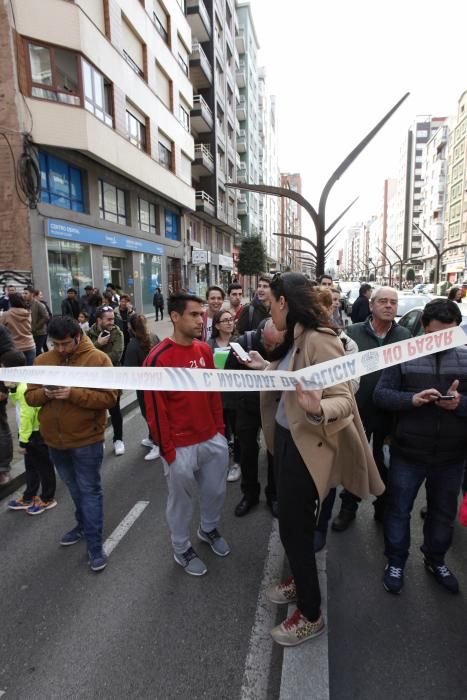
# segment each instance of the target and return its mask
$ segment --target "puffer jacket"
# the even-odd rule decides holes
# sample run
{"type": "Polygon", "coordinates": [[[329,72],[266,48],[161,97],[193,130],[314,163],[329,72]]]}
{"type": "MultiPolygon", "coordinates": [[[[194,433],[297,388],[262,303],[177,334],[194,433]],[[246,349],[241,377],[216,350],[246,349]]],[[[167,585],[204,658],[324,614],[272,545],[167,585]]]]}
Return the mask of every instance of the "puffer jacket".
{"type": "Polygon", "coordinates": [[[467,404],[467,347],[463,346],[427,356],[418,358],[384,370],[374,392],[374,403],[393,413],[391,452],[411,462],[443,466],[465,460],[467,452],[467,432],[466,428],[467,404]],[[412,396],[425,389],[435,388],[444,396],[455,379],[459,380],[458,391],[461,395],[461,402],[455,411],[443,410],[435,402],[418,407],[412,405],[412,396]]]}
{"type": "MultiPolygon", "coordinates": [[[[70,397],[66,400],[52,399],[46,398],[43,385],[29,384],[24,396],[29,406],[42,406],[39,416],[40,431],[46,444],[53,448],[65,450],[81,447],[103,441],[107,420],[107,410],[115,405],[118,392],[113,390],[78,388],[72,387],[70,397]]],[[[75,352],[68,361],[63,359],[60,354],[52,350],[37,356],[34,365],[57,366],[57,377],[60,377],[60,367],[100,367],[113,366],[106,354],[96,349],[89,338],[83,334],[75,352]]],[[[66,374],[62,379],[66,385],[66,374]]]]}

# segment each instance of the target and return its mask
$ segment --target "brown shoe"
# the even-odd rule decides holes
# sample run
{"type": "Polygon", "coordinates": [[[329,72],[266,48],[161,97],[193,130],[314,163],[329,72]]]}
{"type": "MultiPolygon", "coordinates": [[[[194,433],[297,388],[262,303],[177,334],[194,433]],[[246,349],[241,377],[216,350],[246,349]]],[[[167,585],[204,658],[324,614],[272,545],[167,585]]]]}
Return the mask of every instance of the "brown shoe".
{"type": "Polygon", "coordinates": [[[331,526],[333,531],[341,532],[346,530],[349,526],[356,516],[355,512],[345,509],[341,509],[337,516],[334,519],[331,526]]]}
{"type": "Polygon", "coordinates": [[[0,487],[2,486],[6,486],[11,480],[11,476],[9,471],[4,471],[0,472],[0,487]]]}

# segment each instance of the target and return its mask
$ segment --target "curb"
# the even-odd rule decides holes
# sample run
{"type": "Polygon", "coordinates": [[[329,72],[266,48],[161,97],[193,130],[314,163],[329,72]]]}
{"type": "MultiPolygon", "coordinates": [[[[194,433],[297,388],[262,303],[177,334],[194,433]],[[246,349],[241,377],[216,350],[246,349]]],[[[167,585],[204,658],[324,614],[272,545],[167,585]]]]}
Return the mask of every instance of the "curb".
{"type": "MultiPolygon", "coordinates": [[[[24,461],[22,458],[11,465],[11,479],[9,483],[2,487],[0,487],[0,501],[8,496],[22,486],[25,482],[25,474],[24,461]]],[[[138,404],[135,391],[133,391],[124,397],[122,397],[120,405],[123,417],[139,405],[138,404]]],[[[111,425],[110,416],[108,416],[107,428],[111,425]]]]}

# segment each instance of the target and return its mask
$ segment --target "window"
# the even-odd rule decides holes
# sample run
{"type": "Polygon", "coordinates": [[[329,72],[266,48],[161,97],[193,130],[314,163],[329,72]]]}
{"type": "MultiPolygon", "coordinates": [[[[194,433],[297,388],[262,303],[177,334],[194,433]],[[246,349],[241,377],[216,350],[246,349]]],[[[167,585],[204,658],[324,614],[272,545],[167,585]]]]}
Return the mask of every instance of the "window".
{"type": "Polygon", "coordinates": [[[139,227],[141,230],[155,234],[157,233],[156,206],[144,199],[138,197],[138,219],[139,227]]]}
{"type": "Polygon", "coordinates": [[[159,131],[159,163],[168,170],[172,170],[172,142],[159,131]]]}
{"type": "Polygon", "coordinates": [[[142,42],[128,22],[122,17],[122,40],[123,54],[125,59],[132,69],[141,77],[145,78],[144,69],[144,48],[142,42]]]}
{"type": "Polygon", "coordinates": [[[99,194],[99,204],[100,218],[125,225],[127,221],[125,195],[125,191],[114,186],[100,179],[98,180],[99,194]]]}
{"type": "Polygon", "coordinates": [[[179,175],[182,180],[191,186],[192,182],[192,178],[191,165],[192,162],[190,157],[186,155],[182,150],[181,154],[180,165],[180,170],[179,175]]]}
{"type": "Polygon", "coordinates": [[[166,44],[169,45],[169,16],[160,3],[156,0],[154,0],[154,4],[153,19],[155,26],[158,32],[166,44]]]}
{"type": "Polygon", "coordinates": [[[165,211],[165,237],[176,241],[180,241],[180,236],[179,219],[178,215],[171,211],[167,209],[165,211]]]}
{"type": "Polygon", "coordinates": [[[156,60],[156,93],[159,98],[170,111],[172,111],[172,82],[165,72],[156,60]]]}
{"type": "Polygon", "coordinates": [[[140,150],[147,152],[146,127],[146,118],[131,104],[127,103],[126,115],[127,119],[127,130],[128,138],[132,144],[136,146],[140,150]]]}
{"type": "Polygon", "coordinates": [[[81,102],[79,91],[77,56],[72,51],[29,43],[29,56],[32,87],[30,94],[34,97],[80,106],[81,102]]]}
{"type": "Polygon", "coordinates": [[[190,111],[188,105],[180,97],[179,114],[179,119],[186,131],[190,132],[190,111]]]}
{"type": "Polygon", "coordinates": [[[109,126],[113,127],[113,119],[111,115],[111,83],[96,69],[85,60],[81,59],[82,65],[84,104],[85,108],[109,126]]]}
{"type": "Polygon", "coordinates": [[[70,165],[66,162],[41,151],[39,153],[39,163],[41,178],[41,201],[57,206],[79,212],[84,212],[84,206],[82,182],[81,174],[80,170],[70,165]]]}
{"type": "Polygon", "coordinates": [[[178,47],[178,61],[184,73],[188,76],[189,72],[188,64],[189,62],[189,52],[179,35],[177,35],[178,47]]]}

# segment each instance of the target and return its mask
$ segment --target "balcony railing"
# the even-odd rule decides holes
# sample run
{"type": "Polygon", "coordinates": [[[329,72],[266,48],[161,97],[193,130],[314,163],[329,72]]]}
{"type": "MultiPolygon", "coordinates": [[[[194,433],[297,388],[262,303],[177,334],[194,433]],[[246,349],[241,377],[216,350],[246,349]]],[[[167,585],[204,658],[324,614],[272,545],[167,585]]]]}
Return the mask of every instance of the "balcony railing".
{"type": "Polygon", "coordinates": [[[199,160],[206,161],[212,165],[212,168],[214,168],[214,160],[210,149],[207,145],[203,144],[195,144],[195,160],[199,160]]]}
{"type": "Polygon", "coordinates": [[[190,58],[191,61],[200,61],[200,65],[206,76],[212,85],[212,68],[208,59],[200,43],[195,41],[192,45],[192,52],[190,58]]]}
{"type": "Polygon", "coordinates": [[[125,59],[125,60],[135,73],[141,77],[144,78],[144,73],[141,69],[137,64],[125,50],[123,50],[123,55],[125,59]]]}
{"type": "Polygon", "coordinates": [[[191,24],[190,19],[194,22],[194,26],[192,26],[193,34],[203,41],[208,41],[211,36],[212,30],[211,21],[207,10],[203,0],[187,0],[187,8],[186,13],[188,22],[191,24]],[[202,25],[198,24],[201,19],[202,25]],[[199,20],[196,19],[199,15],[199,20]]]}
{"type": "Polygon", "coordinates": [[[209,194],[204,191],[196,191],[195,194],[196,209],[199,211],[203,211],[213,217],[215,213],[215,207],[214,200],[209,194]]]}

